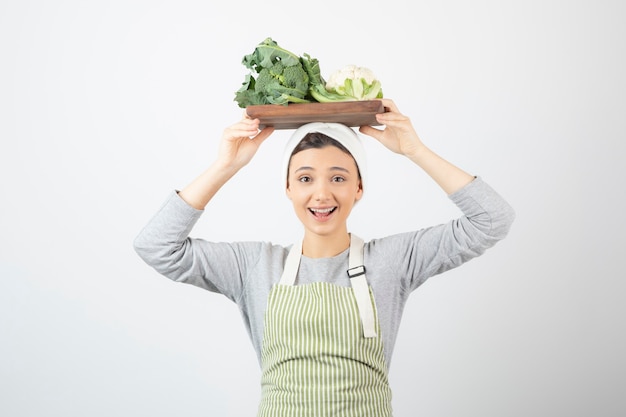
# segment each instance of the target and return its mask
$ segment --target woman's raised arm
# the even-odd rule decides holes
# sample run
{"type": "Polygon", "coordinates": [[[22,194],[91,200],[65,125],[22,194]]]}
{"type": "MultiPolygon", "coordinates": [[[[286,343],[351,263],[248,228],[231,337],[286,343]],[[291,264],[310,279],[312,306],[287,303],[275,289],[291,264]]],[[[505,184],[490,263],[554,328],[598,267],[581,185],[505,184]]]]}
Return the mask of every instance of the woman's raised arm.
{"type": "Polygon", "coordinates": [[[248,164],[257,151],[262,142],[275,130],[271,126],[259,131],[259,120],[244,116],[240,121],[224,130],[220,144],[216,160],[202,173],[183,189],[179,193],[180,197],[191,206],[197,209],[202,210],[225,183],[244,166],[248,164]]]}

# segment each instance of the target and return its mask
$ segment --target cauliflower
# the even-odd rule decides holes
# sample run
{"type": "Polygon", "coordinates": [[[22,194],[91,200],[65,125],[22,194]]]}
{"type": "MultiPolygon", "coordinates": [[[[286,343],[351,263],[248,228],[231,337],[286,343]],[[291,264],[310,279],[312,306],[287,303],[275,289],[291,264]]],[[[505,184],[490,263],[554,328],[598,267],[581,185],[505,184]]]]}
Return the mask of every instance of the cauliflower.
{"type": "Polygon", "coordinates": [[[327,91],[352,98],[354,100],[368,100],[378,98],[382,98],[382,94],[381,83],[370,69],[365,67],[361,67],[354,65],[348,65],[331,74],[325,86],[327,91]]]}
{"type": "Polygon", "coordinates": [[[326,87],[330,90],[343,87],[345,79],[355,79],[364,78],[368,84],[372,83],[377,79],[373,73],[370,69],[363,67],[359,67],[355,65],[348,65],[331,74],[327,82],[326,87]]]}
{"type": "Polygon", "coordinates": [[[325,102],[356,101],[377,99],[383,97],[381,83],[370,69],[353,65],[347,65],[331,74],[327,82],[322,76],[319,69],[319,63],[315,60],[304,60],[304,67],[307,71],[311,80],[310,93],[317,102],[325,102]]]}

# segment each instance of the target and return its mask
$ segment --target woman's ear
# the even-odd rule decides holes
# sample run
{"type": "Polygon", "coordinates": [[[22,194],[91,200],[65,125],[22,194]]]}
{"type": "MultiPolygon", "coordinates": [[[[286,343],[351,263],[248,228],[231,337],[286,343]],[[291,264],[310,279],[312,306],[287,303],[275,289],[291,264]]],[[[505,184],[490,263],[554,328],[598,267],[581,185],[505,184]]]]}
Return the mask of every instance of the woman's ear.
{"type": "Polygon", "coordinates": [[[358,201],[362,198],[363,194],[362,182],[359,178],[359,183],[357,192],[356,197],[356,201],[358,201]]]}
{"type": "Polygon", "coordinates": [[[291,200],[291,191],[289,186],[289,182],[287,179],[285,192],[289,200],[291,200]]]}

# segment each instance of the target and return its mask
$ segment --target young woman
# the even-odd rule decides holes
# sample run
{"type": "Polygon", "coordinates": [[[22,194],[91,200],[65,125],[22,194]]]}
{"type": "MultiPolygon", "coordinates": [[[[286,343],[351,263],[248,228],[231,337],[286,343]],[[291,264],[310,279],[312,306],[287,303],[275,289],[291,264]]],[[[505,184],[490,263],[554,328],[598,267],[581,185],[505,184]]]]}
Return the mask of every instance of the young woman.
{"type": "Polygon", "coordinates": [[[403,308],[410,293],[428,278],[460,265],[477,256],[506,236],[514,218],[513,209],[480,178],[469,174],[443,159],[422,143],[408,118],[400,112],[392,100],[383,99],[386,112],[376,116],[383,129],[362,125],[359,132],[374,138],[392,151],[405,156],[430,175],[464,214],[444,224],[364,242],[346,228],[351,210],[367,189],[367,171],[363,147],[356,131],[341,124],[311,123],[296,129],[286,146],[283,168],[286,192],[304,229],[302,240],[288,247],[262,242],[217,243],[188,237],[192,228],[215,193],[238,171],[248,163],[273,129],[259,130],[259,121],[245,118],[224,131],[217,158],[212,165],[180,192],[172,192],[163,206],[136,238],[135,249],[146,262],[168,278],[223,294],[238,304],[262,369],[262,396],[258,416],[391,416],[391,393],[387,376],[403,308]]]}

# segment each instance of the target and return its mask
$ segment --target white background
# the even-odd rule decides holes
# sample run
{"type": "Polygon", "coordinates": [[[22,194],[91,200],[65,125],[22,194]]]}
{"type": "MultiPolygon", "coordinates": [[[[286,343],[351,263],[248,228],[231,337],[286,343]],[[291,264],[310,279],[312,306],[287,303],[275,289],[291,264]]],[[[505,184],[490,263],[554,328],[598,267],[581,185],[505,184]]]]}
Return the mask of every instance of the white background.
{"type": "MultiPolygon", "coordinates": [[[[331,1],[214,2],[185,0],[19,1],[0,2],[0,191],[0,416],[39,416],[255,416],[259,392],[259,367],[235,305],[222,296],[168,281],[149,268],[133,253],[132,240],[172,190],[186,185],[212,161],[222,130],[242,115],[233,98],[246,72],[240,59],[269,35],[286,49],[318,57],[325,75],[347,63],[370,67],[382,81],[384,90],[413,121],[422,139],[439,154],[489,182],[515,207],[518,217],[508,237],[482,257],[426,283],[409,300],[390,371],[396,417],[621,416],[626,415],[624,240],[625,231],[623,194],[626,120],[625,7],[622,1],[331,1]]],[[[288,132],[279,131],[266,142],[254,160],[218,194],[195,229],[193,235],[218,240],[254,239],[288,244],[301,233],[279,181],[279,163],[288,132]]],[[[371,180],[365,198],[353,211],[350,228],[367,239],[442,222],[460,213],[422,171],[367,137],[371,180]]]]}

